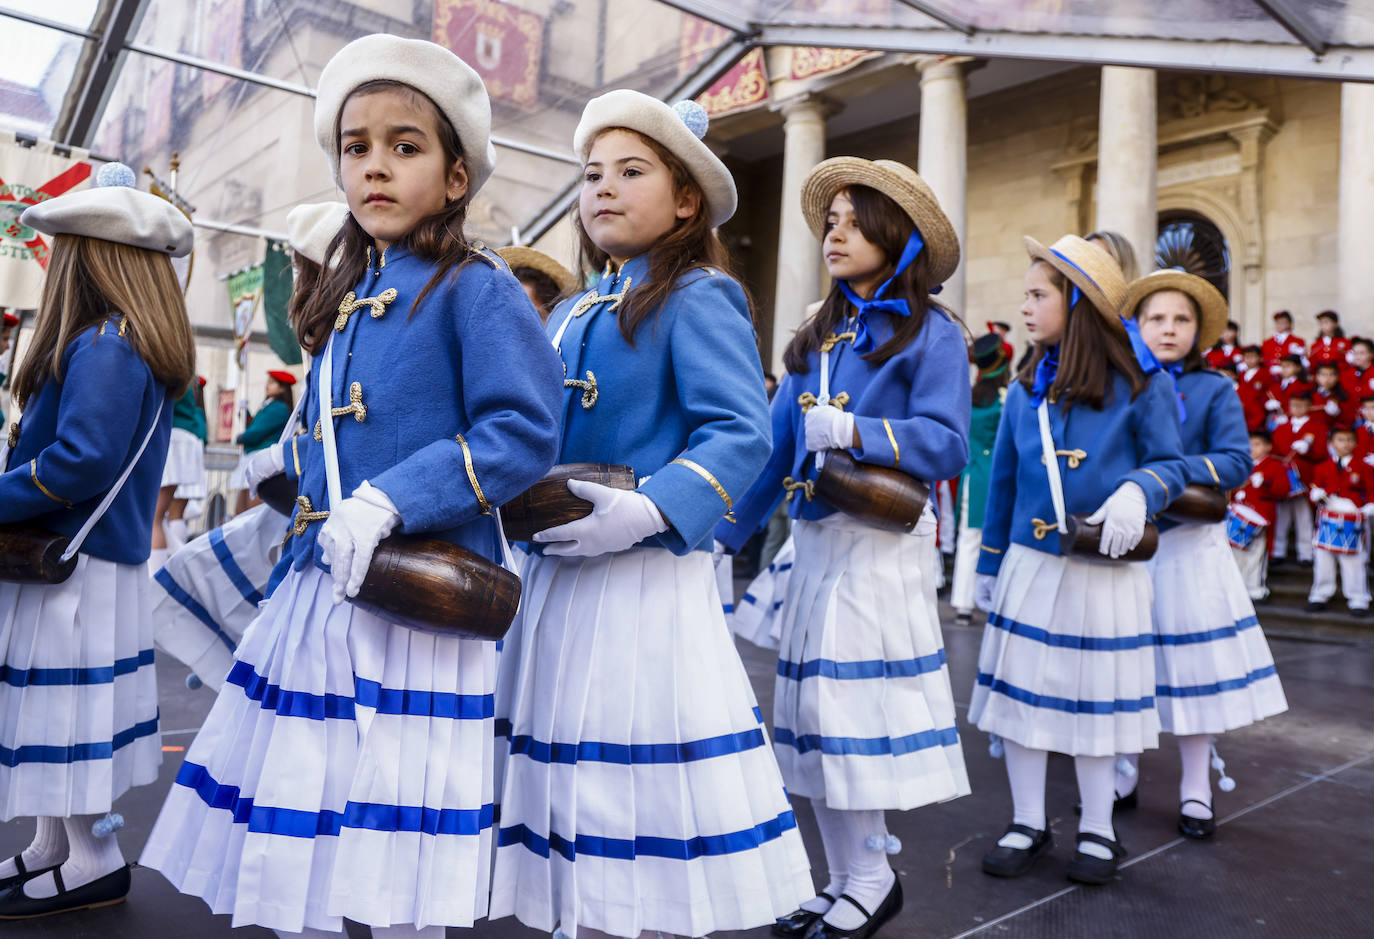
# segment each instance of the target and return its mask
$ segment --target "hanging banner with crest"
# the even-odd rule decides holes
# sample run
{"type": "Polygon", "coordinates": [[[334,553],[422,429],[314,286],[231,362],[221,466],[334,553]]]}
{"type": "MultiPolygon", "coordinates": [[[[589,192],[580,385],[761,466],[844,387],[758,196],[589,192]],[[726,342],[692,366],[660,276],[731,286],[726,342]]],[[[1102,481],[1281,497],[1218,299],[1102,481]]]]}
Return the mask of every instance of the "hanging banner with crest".
{"type": "Polygon", "coordinates": [[[234,272],[227,277],[227,285],[233,316],[233,326],[237,366],[242,371],[247,369],[247,346],[253,323],[263,298],[263,265],[259,263],[234,272]]]}
{"type": "Polygon", "coordinates": [[[59,156],[52,141],[39,140],[33,147],[20,146],[15,133],[0,131],[0,307],[19,308],[37,308],[51,240],[18,222],[19,217],[29,205],[89,186],[92,170],[88,151],[73,149],[70,156],[59,156]]]}

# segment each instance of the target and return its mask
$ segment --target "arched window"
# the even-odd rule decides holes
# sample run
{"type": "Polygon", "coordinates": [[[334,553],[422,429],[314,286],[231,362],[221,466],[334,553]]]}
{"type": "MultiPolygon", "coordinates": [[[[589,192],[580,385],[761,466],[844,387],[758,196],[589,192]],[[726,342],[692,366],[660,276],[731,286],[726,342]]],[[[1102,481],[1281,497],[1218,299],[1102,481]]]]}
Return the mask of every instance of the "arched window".
{"type": "Polygon", "coordinates": [[[1179,268],[1208,280],[1227,297],[1230,266],[1230,253],[1226,240],[1216,225],[1203,215],[1188,211],[1171,211],[1160,214],[1155,253],[1156,266],[1161,269],[1179,268]]]}

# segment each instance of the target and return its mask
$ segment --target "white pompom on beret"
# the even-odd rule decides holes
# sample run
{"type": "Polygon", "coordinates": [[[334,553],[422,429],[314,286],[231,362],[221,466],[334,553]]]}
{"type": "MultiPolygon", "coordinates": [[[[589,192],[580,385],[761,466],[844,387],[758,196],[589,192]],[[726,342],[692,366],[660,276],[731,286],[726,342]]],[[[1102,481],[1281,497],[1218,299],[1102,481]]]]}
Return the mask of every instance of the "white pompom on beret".
{"type": "Polygon", "coordinates": [[[490,178],[497,157],[491,141],[491,108],[486,88],[478,74],[451,51],[427,40],[407,39],[388,34],[374,34],[351,41],[330,59],[321,74],[313,120],[317,141],[329,160],[335,181],[341,187],[338,118],[348,95],[362,84],[384,79],[408,85],[430,98],[456,130],[463,150],[468,177],[469,198],[490,178]]]}
{"type": "MultiPolygon", "coordinates": [[[[631,89],[618,89],[592,99],[586,106],[574,134],[573,148],[584,164],[599,133],[607,129],[620,127],[635,131],[655,141],[681,160],[702,190],[712,226],[722,225],[732,217],[737,207],[737,192],[732,175],[723,163],[689,127],[682,114],[660,100],[631,89]]],[[[705,126],[698,125],[701,133],[705,134],[705,126]]]]}
{"type": "Polygon", "coordinates": [[[286,219],[288,240],[292,249],[317,264],[324,266],[325,252],[330,242],[342,227],[349,213],[348,206],[340,201],[298,205],[289,212],[286,219]]]}
{"type": "Polygon", "coordinates": [[[72,234],[125,244],[178,257],[189,255],[193,246],[193,229],[189,220],[171,203],[154,195],[121,185],[88,189],[55,197],[31,206],[20,215],[20,224],[49,235],[72,234]]]}

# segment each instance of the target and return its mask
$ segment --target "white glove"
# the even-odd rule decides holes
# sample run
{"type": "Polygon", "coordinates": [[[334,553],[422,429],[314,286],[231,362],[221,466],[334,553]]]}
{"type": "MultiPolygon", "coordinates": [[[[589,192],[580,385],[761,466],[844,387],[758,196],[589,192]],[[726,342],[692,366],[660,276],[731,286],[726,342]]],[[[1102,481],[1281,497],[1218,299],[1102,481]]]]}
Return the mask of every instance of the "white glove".
{"type": "Polygon", "coordinates": [[[1333,400],[1329,400],[1323,409],[1331,416],[1339,416],[1341,410],[1337,401],[1333,400]]]}
{"type": "Polygon", "coordinates": [[[1264,406],[1266,410],[1277,411],[1281,409],[1281,404],[1276,400],[1271,398],[1266,401],[1264,406]]]}
{"type": "Polygon", "coordinates": [[[854,446],[854,416],[833,406],[814,406],[804,415],[805,439],[807,451],[819,451],[829,449],[848,449],[854,446]]]}
{"type": "Polygon", "coordinates": [[[567,487],[573,495],[593,503],[593,512],[581,519],[535,533],[532,540],[546,545],[545,554],[556,556],[589,557],[626,550],[648,537],[664,531],[669,527],[653,501],[638,491],[626,491],[583,480],[570,479],[567,487]]]}
{"type": "Polygon", "coordinates": [[[1249,478],[1250,485],[1257,487],[1262,485],[1264,477],[1260,472],[1254,472],[1249,478]]]}
{"type": "Polygon", "coordinates": [[[256,452],[249,457],[244,469],[244,473],[250,497],[256,498],[259,484],[266,479],[285,471],[284,454],[284,447],[278,443],[256,452]]]}
{"type": "Polygon", "coordinates": [[[338,506],[332,507],[318,537],[323,560],[330,565],[333,582],[333,602],[340,605],[346,597],[356,597],[365,578],[377,545],[390,534],[401,519],[393,503],[385,493],[365,481],[347,498],[343,499],[338,506]]]}
{"type": "Polygon", "coordinates": [[[1292,446],[1292,450],[1300,454],[1306,455],[1309,451],[1311,446],[1311,441],[1305,438],[1294,442],[1292,446]]]}
{"type": "Polygon", "coordinates": [[[1359,507],[1351,500],[1345,497],[1337,496],[1330,496],[1327,500],[1326,505],[1326,509],[1333,512],[1350,513],[1361,511],[1359,507]]]}
{"type": "Polygon", "coordinates": [[[1320,502],[1327,498],[1327,492],[1323,489],[1319,487],[1315,487],[1310,490],[1310,499],[1315,502],[1320,502]]]}
{"type": "Polygon", "coordinates": [[[985,612],[991,612],[997,579],[996,575],[976,574],[974,602],[979,609],[985,612]]]}
{"type": "Polygon", "coordinates": [[[1119,486],[1096,511],[1085,520],[1090,524],[1101,524],[1102,529],[1098,551],[1113,558],[1119,558],[1135,547],[1143,536],[1146,520],[1146,500],[1142,489],[1134,481],[1127,481],[1119,486]]]}
{"type": "Polygon", "coordinates": [[[1363,458],[1363,462],[1370,466],[1374,466],[1374,451],[1366,454],[1363,458]]]}

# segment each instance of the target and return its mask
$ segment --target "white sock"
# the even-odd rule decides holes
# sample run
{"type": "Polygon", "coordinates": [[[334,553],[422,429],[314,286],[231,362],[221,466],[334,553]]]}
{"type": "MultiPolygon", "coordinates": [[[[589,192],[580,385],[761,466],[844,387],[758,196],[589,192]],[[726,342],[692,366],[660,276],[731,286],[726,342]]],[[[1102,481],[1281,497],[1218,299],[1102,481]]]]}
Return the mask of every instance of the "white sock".
{"type": "MultiPolygon", "coordinates": [[[[845,891],[848,872],[848,834],[843,811],[832,809],[819,800],[813,798],[812,805],[821,837],[828,870],[829,881],[822,892],[836,899],[845,891]]],[[[831,908],[832,902],[818,896],[801,904],[801,909],[823,914],[831,908]]]]}
{"type": "Polygon", "coordinates": [[[184,519],[167,519],[164,523],[164,533],[167,544],[167,550],[169,555],[177,550],[187,542],[187,523],[184,519]]]}
{"type": "Polygon", "coordinates": [[[371,931],[373,939],[445,939],[446,927],[439,925],[432,925],[422,928],[418,928],[413,924],[400,924],[387,927],[372,926],[371,931]]]}
{"type": "MultiPolygon", "coordinates": [[[[1013,801],[1014,823],[1024,825],[1038,831],[1046,829],[1045,798],[1047,751],[1031,749],[1004,738],[1004,755],[1013,801]]],[[[1031,847],[1032,841],[1028,836],[1018,833],[1009,833],[999,840],[997,845],[1022,850],[1031,847]]]]}
{"type": "Polygon", "coordinates": [[[336,939],[341,936],[346,937],[346,932],[342,930],[334,932],[304,927],[300,932],[292,932],[276,929],[271,930],[281,939],[336,939]]]}
{"type": "MultiPolygon", "coordinates": [[[[875,912],[892,888],[896,876],[889,865],[886,849],[888,835],[884,812],[875,810],[839,812],[846,830],[847,875],[844,893],[871,914],[875,912]],[[871,841],[880,847],[870,847],[871,841]]],[[[824,921],[837,929],[852,930],[863,924],[867,918],[855,905],[839,899],[824,916],[824,921]]]]}
{"type": "MultiPolygon", "coordinates": [[[[1116,756],[1080,756],[1074,758],[1082,809],[1079,827],[1079,833],[1092,833],[1115,841],[1115,834],[1112,823],[1112,815],[1116,775],[1115,766],[1116,756]]],[[[1104,859],[1110,859],[1113,853],[1106,847],[1090,841],[1081,841],[1077,846],[1078,850],[1086,854],[1104,859]]]]}
{"type": "MultiPolygon", "coordinates": [[[[65,859],[68,853],[66,837],[62,819],[54,817],[37,817],[35,838],[20,854],[25,870],[30,872],[54,865],[65,859]]],[[[0,862],[0,879],[16,876],[19,872],[12,857],[0,862]]]]}
{"type": "Polygon", "coordinates": [[[1207,819],[1213,817],[1210,778],[1210,753],[1212,737],[1208,734],[1181,736],[1177,738],[1182,767],[1182,776],[1180,786],[1181,813],[1194,818],[1207,819]]]}
{"type": "Polygon", "coordinates": [[[148,564],[148,571],[150,576],[155,575],[158,570],[165,565],[168,557],[168,550],[165,548],[152,548],[148,564]]]}
{"type": "Polygon", "coordinates": [[[1115,781],[1114,786],[1116,798],[1125,797],[1136,789],[1139,779],[1139,754],[1127,754],[1119,756],[1117,766],[1121,760],[1126,760],[1136,771],[1129,776],[1117,770],[1115,774],[1115,781]]]}
{"type": "MultiPolygon", "coordinates": [[[[70,890],[94,881],[115,871],[125,864],[115,833],[99,838],[92,833],[92,824],[102,816],[97,815],[70,816],[62,820],[69,849],[67,860],[61,866],[60,871],[65,889],[70,890]]],[[[55,879],[51,872],[25,882],[22,889],[25,895],[35,899],[56,896],[58,892],[55,879]]]]}

